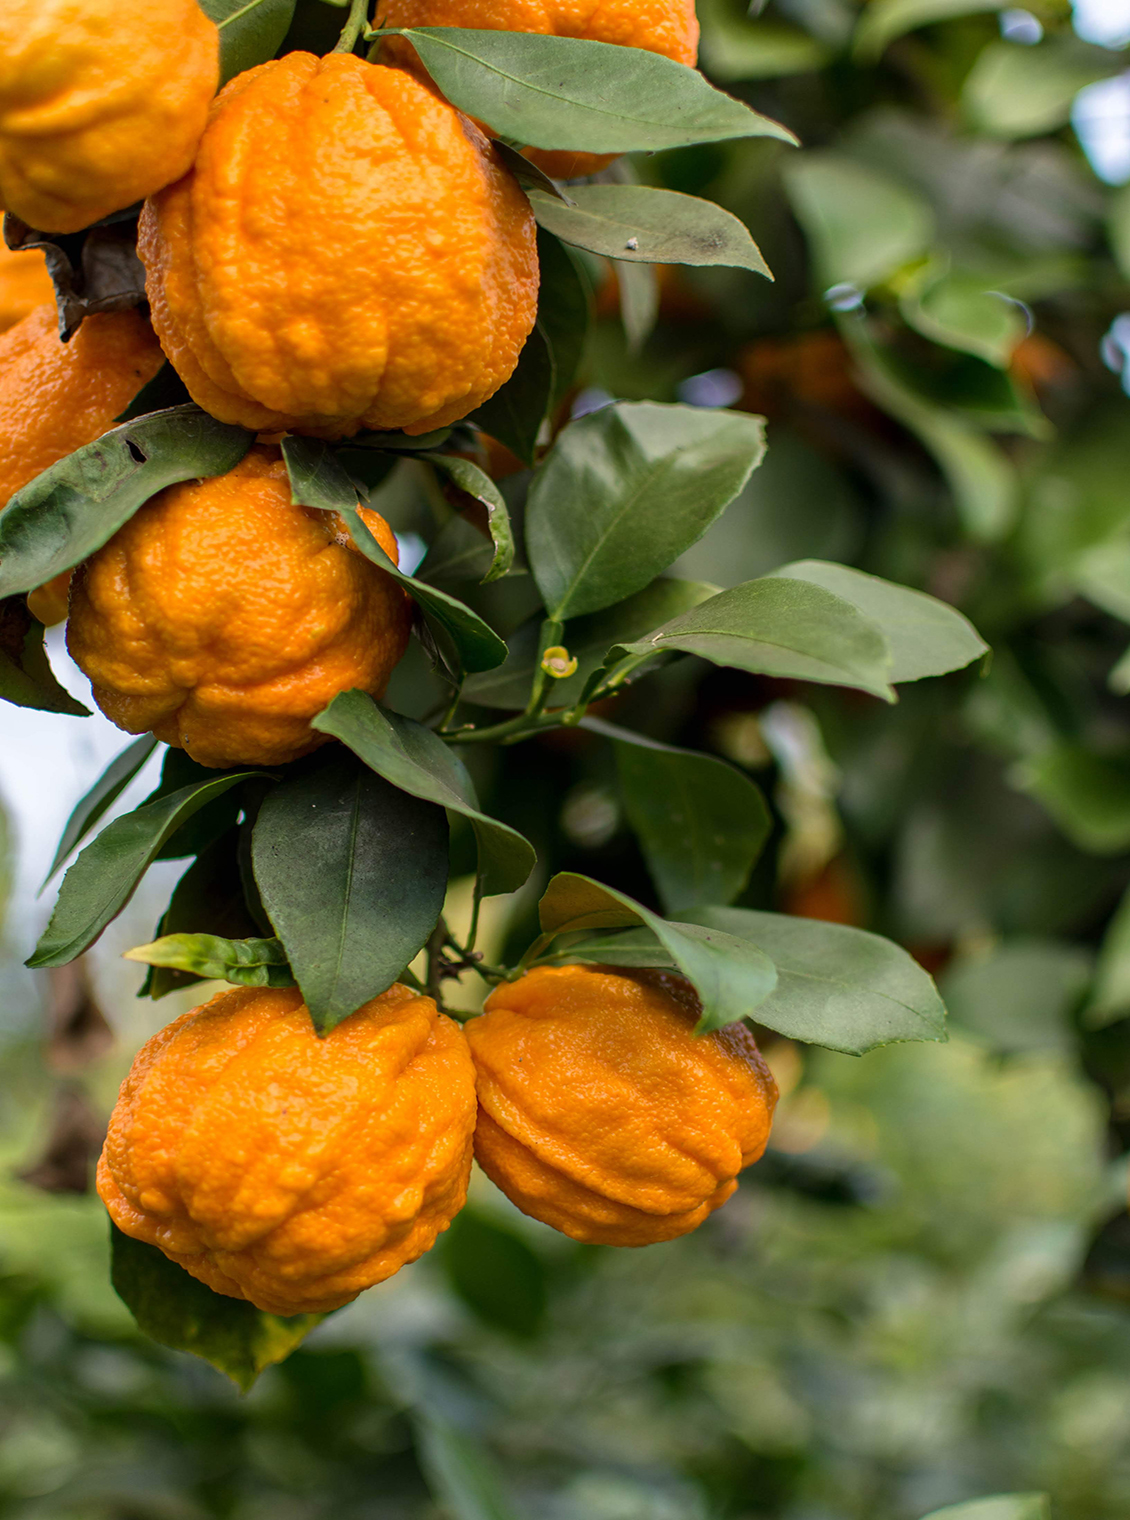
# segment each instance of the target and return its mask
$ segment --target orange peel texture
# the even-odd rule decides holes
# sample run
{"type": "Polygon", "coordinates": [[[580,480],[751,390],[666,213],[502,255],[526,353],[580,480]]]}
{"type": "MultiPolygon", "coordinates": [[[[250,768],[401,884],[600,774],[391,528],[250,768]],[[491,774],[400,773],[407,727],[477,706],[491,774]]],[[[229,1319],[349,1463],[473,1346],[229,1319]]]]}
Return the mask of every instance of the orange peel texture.
{"type": "MultiPolygon", "coordinates": [[[[135,310],[89,316],[66,345],[59,338],[54,302],[39,306],[0,337],[0,511],[20,489],[53,464],[105,433],[139,390],[159,370],[163,356],[148,322],[135,310]]],[[[46,625],[66,617],[70,572],[65,572],[28,595],[29,609],[46,625]]]]}
{"type": "Polygon", "coordinates": [[[120,1090],[97,1171],[97,1189],[118,1229],[153,1246],[214,1290],[281,1316],[339,1308],[428,1250],[465,1201],[475,1115],[474,1073],[462,1031],[427,998],[397,983],[319,1039],[298,990],[229,989],[172,1022],[143,1046],[120,1090]]]}
{"type": "Polygon", "coordinates": [[[219,78],[219,33],[194,0],[5,0],[0,9],[0,203],[37,229],[71,233],[130,205],[183,175],[191,164],[219,78]]]}
{"type": "Polygon", "coordinates": [[[0,241],[0,333],[6,331],[27,316],[38,306],[54,302],[54,290],[42,250],[13,251],[0,241]]]}
{"type": "Polygon", "coordinates": [[[701,1038],[691,1033],[701,1010],[690,984],[668,973],[572,966],[536,969],[491,993],[483,1014],[464,1028],[477,1072],[479,1111],[475,1140],[475,1157],[488,1176],[524,1212],[583,1242],[639,1247],[689,1233],[732,1195],[738,1172],[764,1153],[777,1097],[776,1085],[748,1029],[740,1023],[701,1038]]]}
{"type": "Polygon", "coordinates": [[[538,277],[534,220],[528,201],[475,126],[415,75],[348,56],[295,53],[241,74],[217,96],[193,172],[146,203],[139,240],[156,331],[194,400],[219,419],[266,432],[286,429],[335,439],[368,428],[424,432],[466,416],[508,380],[536,317],[538,277]]]}
{"type": "MultiPolygon", "coordinates": [[[[377,22],[390,27],[456,27],[548,34],[637,48],[660,54],[690,67],[696,65],[699,35],[694,0],[378,0],[377,22]]],[[[570,179],[595,174],[619,155],[533,149],[528,149],[525,156],[555,179],[570,179]]],[[[391,59],[416,58],[409,44],[392,37],[384,44],[391,59]]]]}
{"type": "MultiPolygon", "coordinates": [[[[337,693],[357,687],[380,697],[409,640],[411,600],[393,579],[354,549],[338,516],[292,504],[286,469],[278,448],[256,447],[227,475],[173,485],[156,494],[74,575],[67,638],[72,655],[91,681],[95,701],[109,718],[129,733],[151,732],[207,767],[286,763],[328,741],[308,723],[337,693]]],[[[397,559],[396,538],[378,513],[362,508],[362,517],[391,559],[397,559]]]]}

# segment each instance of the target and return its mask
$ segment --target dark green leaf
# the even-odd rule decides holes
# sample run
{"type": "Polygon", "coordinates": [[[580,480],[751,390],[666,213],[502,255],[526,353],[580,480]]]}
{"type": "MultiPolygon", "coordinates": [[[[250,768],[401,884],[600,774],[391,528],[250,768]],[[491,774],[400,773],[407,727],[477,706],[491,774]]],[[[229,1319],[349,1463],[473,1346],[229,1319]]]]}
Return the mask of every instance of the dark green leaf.
{"type": "Polygon", "coordinates": [[[777,964],[778,985],[757,1011],[757,1021],[791,1038],[854,1055],[894,1042],[946,1040],[944,1007],[930,977],[905,950],[890,941],[864,930],[816,920],[735,908],[710,908],[693,913],[694,920],[756,944],[777,964]]]}
{"type": "Polygon", "coordinates": [[[89,710],[75,699],[58,683],[51,669],[44,644],[44,627],[30,612],[23,597],[17,595],[0,599],[0,698],[17,706],[72,716],[90,716],[89,710]]]}
{"type": "Polygon", "coordinates": [[[789,130],[710,86],[697,71],[655,53],[591,41],[529,33],[449,28],[414,28],[403,31],[445,96],[459,109],[488,123],[498,136],[534,147],[601,153],[648,151],[747,136],[768,136],[795,143],[789,130]]]}
{"type": "Polygon", "coordinates": [[[441,1259],[454,1291],[486,1324],[522,1336],[534,1335],[544,1319],[547,1294],[546,1273],[539,1258],[518,1234],[494,1222],[490,1217],[468,1206],[463,1208],[441,1240],[441,1259]]]}
{"type": "Polygon", "coordinates": [[[527,465],[533,463],[541,427],[549,412],[556,388],[554,360],[547,340],[539,322],[526,340],[514,372],[501,388],[470,416],[470,420],[504,445],[527,465]]]}
{"type": "Polygon", "coordinates": [[[199,1356],[227,1375],[246,1393],[266,1367],[285,1359],[325,1316],[317,1313],[281,1318],[260,1310],[247,1301],[218,1295],[166,1257],[158,1248],[129,1237],[111,1224],[111,1277],[114,1288],[144,1334],[160,1344],[199,1356]]]}
{"type": "Polygon", "coordinates": [[[201,8],[220,28],[221,60],[221,86],[237,74],[273,58],[278,50],[291,24],[296,0],[200,0],[201,8]]]}
{"type": "Polygon", "coordinates": [[[1100,755],[1076,745],[1064,744],[1016,767],[1013,780],[1037,798],[1070,840],[1084,850],[1100,854],[1118,854],[1130,846],[1130,764],[1123,757],[1100,755]]]}
{"type": "Polygon", "coordinates": [[[593,185],[573,187],[570,206],[534,190],[529,194],[539,225],[565,242],[618,261],[672,263],[698,266],[723,265],[743,268],[773,278],[745,225],[730,212],[698,197],[640,185],[593,185]]]}
{"type": "Polygon", "coordinates": [[[90,831],[142,768],[156,747],[156,738],[147,734],[137,739],[116,757],[73,809],[64,828],[55,856],[45,879],[46,884],[81,841],[90,831]]]}
{"type": "Polygon", "coordinates": [[[1069,1051],[1076,1043],[1071,1018],[1091,980],[1093,956],[1085,947],[1056,940],[1019,937],[1003,941],[990,954],[959,959],[947,966],[940,987],[951,1021],[1002,1055],[1044,1050],[1069,1051]]]}
{"type": "Polygon", "coordinates": [[[552,935],[641,924],[649,928],[697,991],[703,1010],[696,1032],[704,1033],[751,1015],[771,994],[778,978],[773,962],[764,952],[733,934],[696,924],[668,922],[622,893],[582,875],[566,872],[553,877],[538,907],[543,934],[552,935]]]}
{"type": "Polygon", "coordinates": [[[505,644],[477,614],[453,597],[399,570],[366,527],[359,514],[356,488],[331,450],[320,441],[287,435],[281,443],[290,478],[294,503],[338,513],[344,520],[357,549],[406,588],[424,610],[440,624],[453,641],[464,669],[475,671],[491,669],[505,659],[505,644]]]}
{"type": "Polygon", "coordinates": [[[964,667],[988,652],[988,647],[967,619],[951,605],[925,594],[838,564],[814,560],[801,560],[772,571],[774,577],[805,581],[822,587],[848,602],[880,628],[887,639],[892,658],[888,679],[894,684],[935,676],[964,667]]]}
{"type": "Polygon", "coordinates": [[[415,1417],[419,1458],[431,1492],[452,1520],[520,1520],[505,1495],[502,1477],[493,1461],[475,1438],[459,1429],[433,1411],[418,1410],[415,1417]]]}
{"type": "Polygon", "coordinates": [[[723,760],[662,744],[596,719],[585,719],[583,726],[610,739],[614,746],[619,780],[628,822],[637,837],[666,914],[674,914],[689,907],[730,903],[743,889],[772,828],[771,814],[759,788],[746,776],[723,760]]]}
{"type": "Polygon", "coordinates": [[[183,382],[167,359],[161,366],[156,375],[140,389],[126,408],[114,419],[114,423],[124,423],[152,413],[186,405],[191,402],[191,398],[183,382]]]}
{"type": "Polygon", "coordinates": [[[558,621],[599,610],[640,590],[704,533],[741,489],[765,453],[762,419],[739,413],[646,403],[616,403],[580,418],[563,431],[531,484],[526,517],[526,542],[532,570],[550,617],[558,621]]]}
{"type": "Polygon", "coordinates": [[[489,530],[494,547],[494,553],[483,579],[487,584],[505,575],[513,565],[515,547],[508,507],[498,488],[490,477],[469,460],[453,455],[425,452],[417,456],[450,479],[456,487],[481,503],[487,509],[489,530]]]}
{"type": "Polygon", "coordinates": [[[821,287],[844,281],[866,292],[925,251],[933,232],[933,214],[926,199],[906,184],[874,166],[864,164],[840,151],[809,152],[790,162],[785,171],[785,183],[795,211],[813,249],[821,287]]]}
{"type": "Polygon", "coordinates": [[[1103,1027],[1130,1015],[1130,889],[1123,896],[1106,930],[1100,947],[1093,988],[1084,1015],[1085,1026],[1092,1029],[1103,1027]]]}
{"type": "Polygon", "coordinates": [[[540,227],[537,239],[540,276],[539,283],[538,324],[549,348],[553,363],[555,386],[549,409],[551,414],[561,405],[574,386],[583,357],[593,310],[593,293],[588,274],[578,258],[556,238],[540,227]]]}
{"type": "Polygon", "coordinates": [[[628,343],[629,352],[637,354],[653,330],[659,314],[659,286],[657,270],[649,264],[615,261],[613,266],[618,290],[621,320],[628,343]]]}
{"type": "Polygon", "coordinates": [[[523,836],[479,809],[472,782],[460,760],[435,733],[409,718],[383,709],[367,694],[356,690],[339,694],[324,711],[312,720],[312,727],[342,740],[368,767],[400,790],[458,813],[469,820],[475,832],[483,890],[488,895],[515,891],[526,881],[537,860],[534,849],[523,836]]]}
{"type": "Polygon", "coordinates": [[[1053,1520],[1049,1495],[1031,1492],[996,1495],[965,1502],[931,1512],[922,1520],[1053,1520]]]}
{"type": "Polygon", "coordinates": [[[890,42],[912,30],[955,17],[998,10],[1000,0],[873,0],[862,13],[853,38],[854,51],[859,60],[872,61],[878,58],[890,42]]]}
{"type": "Polygon", "coordinates": [[[618,653],[629,660],[625,673],[653,654],[674,650],[696,654],[715,663],[764,674],[855,687],[893,701],[890,685],[891,656],[886,638],[878,625],[841,597],[809,582],[765,577],[721,593],[655,631],[650,637],[620,646],[618,653]]]}
{"type": "Polygon", "coordinates": [[[185,822],[214,799],[260,771],[224,773],[207,782],[197,782],[148,803],[112,821],[81,853],[64,877],[52,917],[27,965],[34,967],[59,966],[74,959],[93,943],[129,900],[142,876],[167,839],[185,822]]]}
{"type": "Polygon", "coordinates": [[[241,461],[255,439],[253,434],[215,420],[191,404],[123,424],[49,468],[15,495],[0,517],[0,598],[34,589],[81,562],[102,546],[153,494],[176,482],[226,473],[241,461]]]}
{"type": "Polygon", "coordinates": [[[286,987],[296,985],[281,942],[277,939],[252,938],[235,940],[211,934],[178,932],[164,935],[151,943],[124,952],[125,958],[152,966],[182,971],[202,979],[221,979],[236,985],[252,987],[286,987]]]}
{"type": "Polygon", "coordinates": [[[428,938],[442,908],[447,881],[447,821],[442,809],[399,790],[347,753],[333,750],[267,793],[253,831],[254,874],[273,928],[283,944],[316,1029],[322,1035],[392,984],[428,938]]]}

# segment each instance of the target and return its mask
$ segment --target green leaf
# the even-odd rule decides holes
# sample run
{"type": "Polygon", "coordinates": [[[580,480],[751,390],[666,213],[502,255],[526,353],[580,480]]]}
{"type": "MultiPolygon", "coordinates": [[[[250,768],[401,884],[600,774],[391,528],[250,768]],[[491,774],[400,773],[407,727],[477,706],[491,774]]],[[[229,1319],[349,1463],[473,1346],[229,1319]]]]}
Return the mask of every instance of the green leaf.
{"type": "MultiPolygon", "coordinates": [[[[574,676],[554,681],[548,701],[549,708],[569,706],[579,701],[590,678],[603,666],[609,648],[634,640],[717,594],[718,587],[702,582],[662,577],[624,601],[596,613],[566,622],[560,642],[579,663],[574,676]]],[[[504,708],[523,708],[529,697],[533,678],[538,666],[542,620],[540,616],[522,625],[509,641],[507,659],[498,669],[470,677],[461,689],[466,700],[482,705],[504,708]]]]}
{"type": "Polygon", "coordinates": [[[399,570],[366,527],[359,514],[357,490],[331,449],[320,441],[287,434],[281,445],[291,482],[293,502],[312,508],[335,512],[343,518],[357,550],[407,589],[424,611],[436,620],[451,638],[461,663],[469,671],[490,670],[505,658],[505,643],[478,615],[455,598],[399,570]]]}
{"type": "Polygon", "coordinates": [[[659,309],[659,293],[658,272],[648,263],[634,263],[616,260],[613,266],[618,288],[620,315],[630,354],[638,353],[655,326],[659,309]]]}
{"type": "Polygon", "coordinates": [[[448,873],[446,817],[442,809],[399,790],[350,755],[331,750],[268,793],[254,826],[252,847],[254,873],[270,923],[282,942],[317,1031],[322,1035],[393,983],[428,938],[442,908],[448,873]]]}
{"type": "MultiPolygon", "coordinates": [[[[751,1015],[771,994],[778,978],[772,960],[758,948],[726,932],[705,925],[669,922],[612,888],[576,873],[564,872],[553,877],[539,905],[539,919],[545,936],[641,924],[649,929],[697,991],[703,1011],[695,1033],[706,1033],[751,1015]]],[[[574,959],[576,953],[571,947],[563,954],[574,959]]]]}
{"type": "Polygon", "coordinates": [[[535,1335],[544,1320],[547,1301],[547,1275],[540,1259],[520,1235],[502,1226],[481,1211],[465,1205],[441,1238],[440,1257],[452,1288],[483,1322],[521,1337],[535,1335]]]}
{"type": "Polygon", "coordinates": [[[1084,1013],[1084,1025],[1091,1029],[1102,1028],[1123,1018],[1130,1014],[1130,889],[1123,896],[1106,930],[1100,946],[1092,991],[1084,1013]]]}
{"type": "Polygon", "coordinates": [[[756,944],[777,964],[777,987],[758,1010],[757,1021],[791,1038],[854,1055],[894,1042],[945,1041],[945,1008],[930,977],[905,950],[885,938],[859,929],[822,921],[736,908],[712,908],[694,912],[694,920],[756,944]]]}
{"type": "Polygon", "coordinates": [[[462,111],[488,123],[498,136],[533,147],[600,153],[650,151],[748,136],[768,136],[795,143],[793,133],[714,88],[695,70],[652,52],[591,41],[530,33],[448,28],[411,28],[402,31],[445,96],[462,111]]]}
{"type": "Polygon", "coordinates": [[[832,151],[808,152],[790,163],[783,174],[792,205],[813,249],[822,286],[846,282],[866,292],[925,251],[933,235],[933,214],[925,198],[902,182],[843,153],[832,151]]]}
{"type": "Polygon", "coordinates": [[[968,620],[952,606],[926,594],[838,564],[814,560],[801,560],[772,571],[772,577],[803,581],[820,586],[849,602],[882,630],[890,647],[892,662],[888,677],[892,684],[922,679],[962,668],[987,653],[989,649],[968,620]]]}
{"type": "Polygon", "coordinates": [[[532,571],[551,619],[561,621],[604,608],[640,590],[703,534],[740,491],[764,454],[763,420],[740,413],[678,405],[621,402],[590,413],[565,427],[531,484],[526,515],[526,544],[532,571]]]}
{"type": "Polygon", "coordinates": [[[492,1459],[477,1440],[432,1411],[417,1410],[415,1417],[419,1459],[430,1490],[452,1520],[520,1520],[505,1494],[502,1477],[492,1459]]]}
{"type": "Polygon", "coordinates": [[[409,718],[383,709],[368,694],[356,690],[339,694],[311,723],[314,728],[342,740],[368,767],[400,790],[468,818],[475,833],[484,894],[490,895],[515,891],[526,881],[536,862],[535,849],[521,834],[479,810],[472,782],[459,758],[432,731],[409,718]]]}
{"type": "Polygon", "coordinates": [[[815,71],[825,66],[832,57],[832,50],[799,28],[770,20],[763,14],[747,18],[734,12],[727,0],[698,0],[697,10],[702,27],[699,55],[701,65],[712,78],[727,82],[748,79],[773,78],[815,71]]]}
{"type": "Polygon", "coordinates": [[[283,946],[277,938],[252,938],[235,940],[207,933],[181,933],[165,934],[151,943],[124,952],[124,958],[152,966],[184,971],[202,979],[220,979],[236,985],[252,987],[287,987],[296,985],[283,946]]]}
{"type": "Polygon", "coordinates": [[[639,185],[584,185],[571,188],[571,206],[536,191],[529,194],[539,224],[564,242],[619,261],[673,263],[697,266],[719,265],[743,268],[773,278],[745,225],[736,216],[700,197],[639,185]]]}
{"type": "Polygon", "coordinates": [[[450,479],[457,488],[474,498],[486,508],[488,516],[488,526],[494,550],[488,569],[482,580],[489,583],[507,574],[513,565],[515,545],[507,504],[491,477],[470,461],[460,457],[427,451],[416,456],[450,479]]]}
{"type": "Polygon", "coordinates": [[[665,745],[591,717],[581,725],[612,740],[627,820],[638,839],[666,914],[695,906],[729,903],[743,890],[772,828],[772,817],[759,788],[735,767],[714,757],[665,745]]]}
{"type": "Polygon", "coordinates": [[[1097,854],[1116,854],[1130,847],[1130,765],[1123,758],[1100,755],[1073,744],[1064,744],[1033,759],[1022,762],[1013,771],[1013,780],[1041,803],[1066,836],[1082,849],[1097,854]]]}
{"type": "Polygon", "coordinates": [[[855,687],[892,702],[895,698],[890,686],[892,658],[886,638],[879,625],[842,597],[803,580],[787,580],[769,576],[723,591],[640,640],[620,645],[610,658],[628,661],[612,674],[615,685],[649,657],[675,650],[696,654],[717,664],[761,674],[855,687]]]}
{"type": "Polygon", "coordinates": [[[1049,1495],[1034,1492],[997,1495],[962,1503],[931,1512],[922,1520],[1053,1520],[1049,1495]]]}
{"type": "Polygon", "coordinates": [[[162,1345],[201,1357],[233,1380],[246,1393],[266,1367],[284,1360],[325,1316],[317,1313],[281,1318],[258,1309],[249,1302],[217,1294],[166,1257],[158,1248],[127,1236],[111,1223],[111,1278],[114,1289],[130,1311],[142,1333],[162,1345]]]}
{"type": "Polygon", "coordinates": [[[66,965],[96,941],[106,926],[130,900],[142,875],[158,854],[163,844],[194,814],[238,784],[264,772],[227,772],[204,782],[197,782],[156,799],[112,821],[82,852],[64,876],[55,909],[33,955],[25,962],[30,968],[66,965]]]}
{"type": "Polygon", "coordinates": [[[1044,1050],[1069,1051],[1077,1040],[1070,1020],[1091,980],[1093,955],[1084,947],[1051,939],[1018,938],[1004,941],[988,955],[958,960],[946,968],[940,987],[951,1021],[1001,1054],[1016,1054],[1044,1050]]]}
{"type": "Polygon", "coordinates": [[[1069,120],[1072,103],[1079,89],[1124,70],[1125,56],[1069,37],[1052,37],[1035,47],[999,40],[982,49],[965,80],[960,100],[965,114],[974,129],[991,136],[1008,139],[1026,138],[1056,130],[1069,120]]]}
{"type": "Polygon", "coordinates": [[[142,768],[156,748],[157,740],[149,733],[135,740],[111,762],[91,788],[86,792],[73,809],[64,828],[56,853],[43,883],[49,882],[63,862],[86,836],[142,768]]]}
{"type": "Polygon", "coordinates": [[[543,227],[538,227],[537,242],[540,274],[539,285],[538,324],[552,356],[555,382],[550,408],[551,414],[560,406],[574,386],[583,358],[594,306],[593,289],[587,272],[579,257],[543,227]]]}
{"type": "Polygon", "coordinates": [[[470,420],[504,445],[527,465],[533,463],[540,432],[551,406],[556,389],[556,379],[553,356],[539,322],[527,338],[513,374],[497,392],[470,415],[470,420]]]}
{"type": "Polygon", "coordinates": [[[853,50],[857,59],[866,62],[874,62],[892,41],[910,31],[945,20],[999,9],[999,0],[872,0],[862,13],[854,35],[853,50]]]}
{"type": "Polygon", "coordinates": [[[35,589],[95,553],[154,494],[173,483],[227,473],[244,457],[254,440],[254,434],[216,421],[193,404],[143,417],[121,425],[47,469],[15,495],[0,516],[0,598],[35,589]]]}
{"type": "Polygon", "coordinates": [[[900,300],[900,310],[907,323],[932,341],[972,354],[1001,369],[1006,369],[1019,342],[1027,335],[1027,319],[1021,307],[998,290],[991,288],[984,277],[958,270],[942,273],[900,300]]]}
{"type": "Polygon", "coordinates": [[[57,681],[51,669],[44,644],[44,627],[30,612],[23,597],[17,595],[0,599],[0,698],[16,706],[73,716],[89,716],[91,711],[71,696],[57,681]]]}
{"type": "Polygon", "coordinates": [[[221,85],[225,84],[237,74],[273,58],[281,45],[293,18],[296,0],[199,0],[202,9],[218,26],[220,33],[221,85]]]}

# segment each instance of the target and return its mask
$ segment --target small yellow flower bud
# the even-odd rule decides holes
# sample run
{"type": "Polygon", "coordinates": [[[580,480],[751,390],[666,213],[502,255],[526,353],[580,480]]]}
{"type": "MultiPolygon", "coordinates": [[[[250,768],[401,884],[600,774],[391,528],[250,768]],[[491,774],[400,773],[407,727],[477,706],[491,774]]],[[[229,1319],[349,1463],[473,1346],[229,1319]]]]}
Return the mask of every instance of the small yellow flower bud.
{"type": "Polygon", "coordinates": [[[573,675],[578,670],[578,661],[564,646],[551,646],[545,650],[541,663],[541,669],[554,679],[565,679],[573,675]]]}

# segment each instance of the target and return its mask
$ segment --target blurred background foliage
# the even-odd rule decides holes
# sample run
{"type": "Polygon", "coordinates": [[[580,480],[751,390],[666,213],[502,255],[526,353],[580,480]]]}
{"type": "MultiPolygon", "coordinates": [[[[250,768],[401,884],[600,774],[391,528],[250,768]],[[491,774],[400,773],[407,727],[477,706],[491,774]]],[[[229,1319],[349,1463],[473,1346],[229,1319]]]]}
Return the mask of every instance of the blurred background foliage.
{"type": "MultiPolygon", "coordinates": [[[[869,926],[900,939],[938,976],[954,1021],[949,1046],[892,1048],[858,1060],[767,1041],[784,1097],[772,1147],[727,1207],[691,1238],[639,1252],[581,1247],[521,1217],[478,1176],[469,1209],[430,1256],[334,1316],[245,1398],[207,1365],[143,1342],[108,1285],[105,1217],[87,1182],[116,1086],[140,1040],[188,1003],[141,1004],[119,951],[149,937],[168,879],[149,883],[78,974],[37,982],[19,969],[35,911],[17,893],[0,964],[4,1073],[0,1086],[0,1516],[62,1520],[503,1520],[503,1511],[473,1499],[476,1437],[501,1473],[514,1515],[539,1520],[905,1520],[984,1494],[1046,1489],[1058,1520],[1123,1520],[1130,1511],[1130,1242],[1124,1153],[1130,1136],[1130,399],[1130,11],[1111,2],[1001,10],[977,0],[772,0],[753,15],[742,0],[700,0],[703,66],[713,79],[796,131],[801,151],[765,139],[684,149],[609,171],[714,199],[746,221],[776,275],[773,285],[744,272],[591,264],[595,311],[575,413],[613,396],[739,406],[768,417],[770,454],[744,494],[677,569],[725,587],[803,557],[833,558],[926,590],[963,608],[995,649],[991,666],[904,689],[900,705],[678,661],[617,700],[615,722],[728,758],[761,780],[775,808],[773,840],[740,902],[869,926]]],[[[474,759],[485,805],[537,841],[544,871],[580,869],[654,904],[655,892],[624,819],[608,745],[571,731],[474,759]]],[[[434,505],[405,464],[380,497],[408,549],[435,536],[434,505]]],[[[489,906],[490,950],[527,942],[537,883],[489,906]]],[[[341,11],[300,0],[289,45],[331,47],[341,11]]],[[[26,874],[30,821],[13,808],[0,867],[0,902],[26,874]]],[[[406,661],[389,700],[410,712],[428,705],[420,654],[406,661]]],[[[491,614],[513,629],[528,615],[518,585],[491,614]]],[[[465,879],[452,886],[451,921],[469,908],[465,879]]],[[[50,718],[65,745],[80,720],[50,718]]]]}

